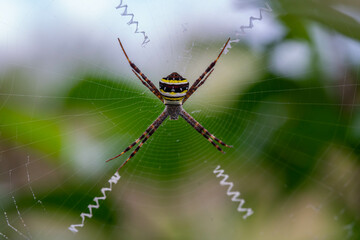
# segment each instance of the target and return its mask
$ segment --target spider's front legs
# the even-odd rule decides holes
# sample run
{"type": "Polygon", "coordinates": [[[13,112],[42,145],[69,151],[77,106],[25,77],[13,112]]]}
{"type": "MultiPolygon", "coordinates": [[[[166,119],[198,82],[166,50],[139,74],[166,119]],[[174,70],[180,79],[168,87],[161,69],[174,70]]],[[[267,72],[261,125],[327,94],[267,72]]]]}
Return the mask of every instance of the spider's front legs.
{"type": "Polygon", "coordinates": [[[142,82],[150,91],[154,93],[154,95],[158,97],[160,100],[160,101],[164,102],[164,101],[160,92],[152,82],[146,77],[144,73],[142,73],[138,67],[132,62],[130,60],[119,38],[118,37],[118,41],[121,47],[123,52],[129,63],[134,73],[142,82]],[[141,79],[140,77],[141,75],[141,79]]]}
{"type": "Polygon", "coordinates": [[[220,151],[223,153],[225,153],[213,140],[226,147],[232,148],[231,147],[233,146],[228,145],[216,137],[207,130],[198,122],[189,114],[184,110],[183,109],[180,113],[180,116],[184,118],[192,127],[202,135],[215,147],[220,151]]]}
{"type": "Polygon", "coordinates": [[[190,88],[183,100],[182,102],[184,103],[199,87],[203,84],[213,71],[215,65],[219,59],[226,47],[230,39],[229,37],[228,39],[218,56],[215,61],[212,62],[205,71],[193,84],[190,88]]]}
{"type": "MultiPolygon", "coordinates": [[[[213,68],[206,76],[202,81],[198,82],[198,84],[192,88],[189,89],[188,94],[189,92],[189,97],[201,86],[202,86],[214,70],[213,68]]],[[[189,98],[184,98],[184,101],[183,99],[182,104],[186,103],[184,102],[189,98]]]]}

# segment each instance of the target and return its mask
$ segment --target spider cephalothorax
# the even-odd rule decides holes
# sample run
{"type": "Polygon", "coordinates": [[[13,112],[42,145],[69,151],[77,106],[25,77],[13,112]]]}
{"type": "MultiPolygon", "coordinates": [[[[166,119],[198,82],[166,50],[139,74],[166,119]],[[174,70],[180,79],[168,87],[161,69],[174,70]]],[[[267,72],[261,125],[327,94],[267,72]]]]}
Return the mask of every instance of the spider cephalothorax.
{"type": "Polygon", "coordinates": [[[202,135],[215,147],[220,151],[224,153],[218,144],[228,147],[233,147],[226,144],[209,132],[189,114],[184,110],[182,106],[185,102],[207,79],[213,71],[216,63],[222,54],[230,39],[229,38],[215,61],[212,62],[205,71],[192,85],[189,90],[189,82],[175,71],[166,77],[162,78],[159,83],[160,92],[156,87],[140,70],[135,64],[130,61],[119,38],[118,40],[123,51],[134,73],[145,86],[165,104],[165,109],[160,115],[146,130],[139,138],[118,155],[106,161],[109,161],[121,156],[137,144],[140,143],[137,147],[124,163],[120,166],[118,170],[126,164],[137,152],[150,136],[154,133],[168,116],[172,120],[177,120],[180,116],[186,120],[192,127],[202,135]]]}

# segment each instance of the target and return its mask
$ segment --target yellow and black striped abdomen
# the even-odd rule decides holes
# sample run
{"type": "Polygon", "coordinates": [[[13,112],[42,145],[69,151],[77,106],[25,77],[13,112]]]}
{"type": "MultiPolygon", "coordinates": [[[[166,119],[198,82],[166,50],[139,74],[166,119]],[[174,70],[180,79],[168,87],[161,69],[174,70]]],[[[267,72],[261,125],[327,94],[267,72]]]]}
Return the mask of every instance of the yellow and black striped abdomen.
{"type": "Polygon", "coordinates": [[[168,76],[159,81],[160,89],[160,91],[167,104],[180,104],[182,100],[185,96],[189,88],[189,82],[184,78],[182,76],[175,72],[173,72],[168,76]]]}

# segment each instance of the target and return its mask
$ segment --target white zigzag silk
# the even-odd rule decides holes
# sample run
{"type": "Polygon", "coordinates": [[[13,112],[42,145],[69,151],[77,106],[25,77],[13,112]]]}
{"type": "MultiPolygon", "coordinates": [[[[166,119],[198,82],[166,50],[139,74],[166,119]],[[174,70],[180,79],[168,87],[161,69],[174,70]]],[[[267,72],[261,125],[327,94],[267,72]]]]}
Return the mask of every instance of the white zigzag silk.
{"type": "Polygon", "coordinates": [[[115,8],[117,9],[124,8],[124,10],[122,14],[120,15],[125,16],[130,16],[131,18],[129,22],[126,24],[130,25],[132,24],[136,25],[136,28],[134,33],[138,33],[143,34],[144,39],[142,45],[143,46],[145,46],[150,40],[144,31],[140,31],[139,33],[138,21],[133,21],[134,19],[134,14],[126,12],[128,7],[127,5],[123,5],[123,1],[121,0],[120,0],[120,4],[115,8]]]}
{"type": "Polygon", "coordinates": [[[71,225],[68,229],[73,232],[75,233],[79,230],[75,228],[84,227],[84,225],[85,217],[90,218],[92,218],[93,214],[92,213],[92,209],[97,209],[100,207],[99,200],[105,200],[106,198],[106,191],[112,191],[112,184],[116,184],[119,180],[121,176],[120,176],[118,172],[116,172],[111,178],[108,182],[109,182],[110,186],[109,188],[105,187],[101,189],[103,196],[99,197],[96,197],[92,200],[97,204],[95,205],[88,205],[89,213],[81,213],[80,216],[82,219],[82,220],[81,224],[75,224],[71,225]]]}
{"type": "MultiPolygon", "coordinates": [[[[259,17],[257,17],[251,16],[249,19],[249,25],[242,25],[240,28],[242,34],[246,34],[245,29],[252,29],[254,26],[254,21],[261,21],[263,18],[262,13],[265,12],[272,12],[272,9],[268,3],[265,3],[266,7],[267,8],[259,8],[259,17]]],[[[240,39],[238,38],[234,40],[230,40],[224,51],[224,54],[226,54],[228,53],[230,48],[231,48],[231,43],[236,43],[240,41],[240,39]]],[[[239,33],[235,34],[238,36],[241,34],[239,33]]]]}
{"type": "MultiPolygon", "coordinates": [[[[235,191],[231,191],[233,187],[233,182],[226,182],[229,177],[227,174],[224,174],[224,170],[222,170],[219,164],[216,169],[213,171],[217,178],[222,177],[224,178],[220,181],[220,185],[228,185],[227,194],[228,196],[232,196],[231,200],[234,202],[239,202],[239,205],[237,209],[238,212],[247,212],[243,217],[245,219],[254,213],[251,208],[242,208],[246,200],[239,198],[241,192],[235,191]]],[[[112,191],[112,184],[116,184],[120,178],[120,176],[117,171],[111,178],[108,182],[110,183],[110,187],[101,189],[103,196],[94,198],[95,205],[88,205],[89,213],[80,213],[82,220],[81,224],[75,224],[71,225],[68,229],[75,233],[79,231],[75,228],[84,227],[85,217],[92,218],[93,214],[91,213],[93,208],[97,209],[100,207],[99,200],[106,200],[106,191],[112,191]]],[[[127,25],[135,24],[136,26],[135,33],[141,33],[144,37],[143,46],[150,41],[148,37],[144,31],[139,32],[138,23],[137,21],[134,21],[134,14],[127,12],[127,5],[123,5],[121,0],[120,0],[120,4],[115,9],[125,8],[121,16],[131,16],[131,18],[127,25]]],[[[252,29],[254,25],[254,20],[261,21],[263,17],[262,14],[263,11],[268,12],[272,12],[272,9],[267,2],[266,4],[265,2],[266,8],[259,8],[259,17],[251,16],[249,20],[249,25],[240,27],[241,33],[245,34],[245,29],[252,29]]],[[[231,47],[231,43],[236,43],[240,41],[240,39],[236,39],[234,40],[230,40],[227,46],[225,47],[224,54],[227,54],[231,47]]],[[[239,33],[236,35],[240,35],[239,33]]]]}
{"type": "Polygon", "coordinates": [[[224,178],[220,181],[220,185],[226,186],[224,185],[227,185],[228,186],[227,193],[228,196],[232,196],[231,201],[235,202],[239,202],[239,205],[237,209],[238,212],[246,212],[246,214],[242,217],[245,219],[254,213],[252,209],[250,208],[243,208],[245,201],[244,199],[239,198],[240,194],[240,192],[236,191],[231,191],[233,187],[233,182],[227,182],[227,179],[230,177],[226,174],[224,174],[224,170],[220,169],[221,167],[219,164],[213,172],[216,176],[217,178],[222,177],[224,178]]]}
{"type": "Polygon", "coordinates": [[[252,29],[254,25],[253,23],[255,20],[260,21],[261,21],[263,17],[262,14],[263,11],[268,12],[272,12],[272,9],[268,3],[265,3],[266,7],[267,8],[259,8],[259,15],[261,16],[257,17],[251,16],[249,20],[249,25],[245,26],[241,26],[240,28],[242,33],[245,34],[244,28],[245,29],[252,29]]]}

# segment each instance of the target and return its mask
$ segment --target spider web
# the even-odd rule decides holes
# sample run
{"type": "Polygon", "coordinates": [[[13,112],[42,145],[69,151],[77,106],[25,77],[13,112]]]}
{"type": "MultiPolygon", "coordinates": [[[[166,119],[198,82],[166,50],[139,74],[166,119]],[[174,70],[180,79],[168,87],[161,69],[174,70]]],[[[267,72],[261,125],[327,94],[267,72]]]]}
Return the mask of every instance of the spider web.
{"type": "Polygon", "coordinates": [[[349,6],[330,6],[312,0],[291,8],[285,3],[254,1],[183,1],[176,3],[162,0],[150,1],[121,1],[128,9],[118,8],[120,1],[65,1],[42,0],[35,3],[0,3],[0,157],[0,239],[133,239],[156,238],[207,239],[359,239],[359,107],[358,94],[359,64],[358,21],[358,11],[349,11],[349,6]],[[118,154],[143,133],[165,108],[134,76],[116,41],[119,36],[131,60],[154,82],[174,71],[178,72],[192,83],[216,57],[229,36],[232,40],[228,53],[220,58],[211,77],[184,105],[185,110],[214,135],[233,147],[224,156],[182,119],[165,122],[120,172],[121,180],[109,191],[76,234],[68,230],[69,225],[81,223],[80,213],[89,213],[88,206],[109,187],[109,180],[128,155],[108,163],[104,161],[118,154]],[[316,8],[320,4],[322,10],[340,22],[324,18],[322,12],[308,13],[306,5],[316,8]],[[295,17],[302,14],[313,17],[301,22],[295,17]],[[242,207],[253,211],[252,215],[237,210],[242,207]],[[143,47],[145,35],[151,40],[143,47]],[[246,200],[240,207],[240,200],[246,200]]]}

